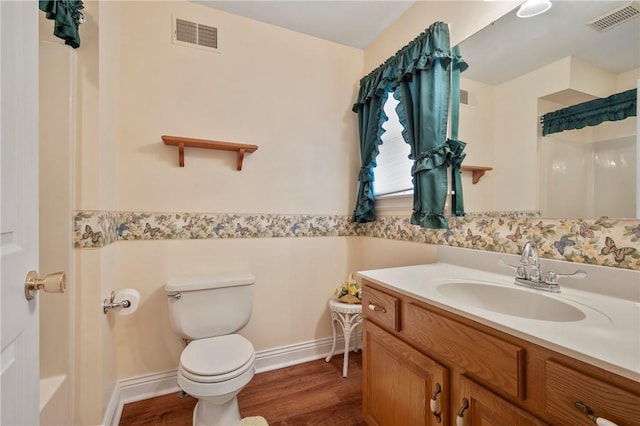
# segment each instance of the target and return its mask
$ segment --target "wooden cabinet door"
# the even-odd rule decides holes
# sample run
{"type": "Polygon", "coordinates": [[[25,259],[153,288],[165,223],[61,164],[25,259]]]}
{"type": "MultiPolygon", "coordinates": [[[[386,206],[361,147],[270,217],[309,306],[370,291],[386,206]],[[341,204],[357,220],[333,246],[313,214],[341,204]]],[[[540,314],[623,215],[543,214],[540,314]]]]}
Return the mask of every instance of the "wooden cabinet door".
{"type": "MultiPolygon", "coordinates": [[[[607,419],[621,426],[631,426],[640,424],[640,395],[625,390],[603,380],[598,379],[552,360],[547,360],[545,364],[545,388],[546,392],[545,413],[553,423],[577,425],[592,425],[593,421],[582,411],[575,404],[580,403],[592,410],[594,415],[607,419]]],[[[640,391],[640,385],[635,381],[634,386],[635,393],[640,391]]]]}
{"type": "Polygon", "coordinates": [[[467,426],[532,426],[547,425],[545,423],[483,387],[463,376],[460,378],[461,390],[461,397],[453,403],[457,404],[458,416],[463,418],[455,424],[467,426]],[[462,411],[464,399],[467,403],[467,408],[462,411]]]}
{"type": "Polygon", "coordinates": [[[371,322],[365,320],[363,331],[363,366],[364,370],[363,399],[364,418],[368,425],[392,426],[449,425],[449,370],[396,338],[371,322]],[[436,415],[430,410],[430,401],[436,392],[435,401],[436,415]]]}

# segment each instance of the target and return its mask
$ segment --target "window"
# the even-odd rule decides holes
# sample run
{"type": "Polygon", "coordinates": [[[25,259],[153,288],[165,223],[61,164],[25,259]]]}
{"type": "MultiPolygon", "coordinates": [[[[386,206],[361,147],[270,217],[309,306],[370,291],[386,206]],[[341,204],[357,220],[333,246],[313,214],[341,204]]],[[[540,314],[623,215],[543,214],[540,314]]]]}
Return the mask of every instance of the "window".
{"type": "Polygon", "coordinates": [[[375,178],[374,185],[374,193],[376,198],[387,195],[413,194],[413,186],[411,172],[413,161],[408,158],[410,154],[410,147],[404,140],[402,133],[403,128],[396,112],[396,107],[399,102],[390,93],[384,106],[384,111],[389,120],[382,125],[385,130],[381,138],[383,142],[379,147],[379,153],[376,159],[377,166],[373,169],[375,178]]]}

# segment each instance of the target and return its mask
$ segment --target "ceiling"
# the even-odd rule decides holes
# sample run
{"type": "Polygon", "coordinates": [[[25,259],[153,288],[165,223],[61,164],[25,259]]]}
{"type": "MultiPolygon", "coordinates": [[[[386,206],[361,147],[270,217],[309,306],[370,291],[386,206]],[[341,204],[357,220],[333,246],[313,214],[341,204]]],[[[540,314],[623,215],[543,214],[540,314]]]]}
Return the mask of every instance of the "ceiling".
{"type": "MultiPolygon", "coordinates": [[[[491,24],[462,43],[462,54],[471,67],[465,72],[465,77],[490,84],[497,84],[570,55],[576,56],[601,68],[618,73],[640,67],[640,18],[636,17],[607,31],[599,32],[587,27],[586,23],[629,1],[560,1],[554,0],[552,8],[545,14],[526,19],[515,18],[515,10],[491,24]]],[[[391,1],[379,0],[359,1],[331,0],[259,1],[243,0],[222,1],[214,0],[191,0],[203,5],[342,44],[363,49],[370,45],[385,29],[413,5],[415,1],[391,1]]]]}
{"type": "Polygon", "coordinates": [[[288,29],[352,47],[363,49],[370,45],[387,27],[401,16],[415,1],[399,0],[395,1],[375,0],[364,1],[326,0],[314,0],[281,1],[261,0],[256,1],[246,0],[219,1],[215,0],[191,0],[196,3],[288,29]]]}
{"type": "Polygon", "coordinates": [[[602,32],[590,28],[587,23],[621,6],[627,5],[630,1],[553,1],[553,7],[544,14],[527,19],[517,18],[515,9],[461,43],[461,54],[470,65],[463,77],[495,85],[559,60],[568,56],[577,57],[602,69],[617,74],[640,67],[640,17],[636,16],[630,20],[602,32]]]}

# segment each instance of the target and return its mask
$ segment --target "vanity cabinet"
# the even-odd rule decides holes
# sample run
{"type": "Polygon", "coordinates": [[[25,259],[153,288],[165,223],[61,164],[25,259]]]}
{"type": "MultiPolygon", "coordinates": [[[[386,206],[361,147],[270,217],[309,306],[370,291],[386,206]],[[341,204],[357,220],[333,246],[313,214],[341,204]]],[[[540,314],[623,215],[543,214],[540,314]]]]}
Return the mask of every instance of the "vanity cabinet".
{"type": "Polygon", "coordinates": [[[425,426],[449,423],[448,414],[448,395],[444,390],[448,388],[449,380],[449,373],[448,369],[375,325],[369,324],[364,333],[363,344],[365,353],[369,354],[363,364],[364,376],[364,387],[368,390],[363,401],[366,422],[371,425],[421,425],[425,426]],[[434,412],[431,411],[430,402],[434,398],[434,412]]]}
{"type": "Polygon", "coordinates": [[[640,383],[617,375],[485,325],[363,279],[363,406],[365,422],[370,425],[498,425],[502,426],[525,425],[594,425],[593,421],[578,407],[589,407],[595,416],[603,417],[621,426],[640,425],[640,383]]]}

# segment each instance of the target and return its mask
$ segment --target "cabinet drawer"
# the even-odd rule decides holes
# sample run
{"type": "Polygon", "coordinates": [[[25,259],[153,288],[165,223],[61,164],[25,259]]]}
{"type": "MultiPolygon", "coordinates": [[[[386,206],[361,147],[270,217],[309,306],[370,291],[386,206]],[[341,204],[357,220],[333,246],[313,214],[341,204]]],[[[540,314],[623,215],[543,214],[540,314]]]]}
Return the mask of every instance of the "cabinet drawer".
{"type": "Polygon", "coordinates": [[[525,349],[519,346],[494,337],[478,330],[434,312],[409,303],[405,305],[402,334],[411,339],[421,346],[458,365],[474,376],[514,397],[525,400],[525,349]]]}
{"type": "Polygon", "coordinates": [[[640,425],[640,396],[626,391],[603,381],[592,377],[548,359],[545,363],[545,412],[549,419],[560,424],[583,425],[593,425],[588,416],[575,406],[575,402],[581,402],[590,407],[595,415],[612,421],[621,426],[626,425],[640,425]]]}
{"type": "Polygon", "coordinates": [[[400,327],[399,315],[400,311],[399,306],[399,299],[395,297],[367,286],[365,285],[362,291],[363,317],[391,330],[399,331],[400,327]]]}

